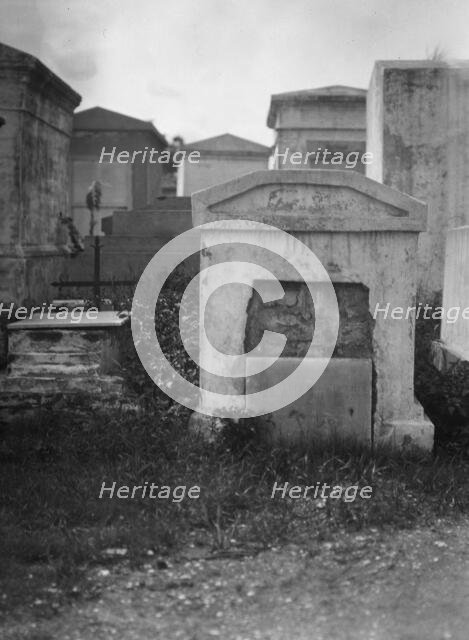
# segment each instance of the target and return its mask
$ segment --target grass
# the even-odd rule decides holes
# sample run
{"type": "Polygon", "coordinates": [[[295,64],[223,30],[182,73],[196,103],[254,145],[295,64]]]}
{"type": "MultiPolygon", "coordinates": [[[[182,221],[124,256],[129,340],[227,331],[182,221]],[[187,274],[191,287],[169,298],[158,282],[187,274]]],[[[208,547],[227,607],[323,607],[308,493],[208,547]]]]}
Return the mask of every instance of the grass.
{"type": "Polygon", "coordinates": [[[186,432],[187,415],[173,408],[163,414],[105,411],[92,413],[78,403],[58,412],[44,412],[30,422],[12,424],[4,430],[1,452],[1,489],[3,503],[0,520],[3,542],[1,552],[3,558],[25,563],[46,562],[54,567],[58,578],[72,575],[79,565],[101,561],[103,548],[125,546],[132,561],[138,563],[151,551],[162,556],[191,542],[210,547],[214,550],[254,550],[294,539],[323,540],[343,528],[357,530],[368,527],[409,526],[445,515],[467,512],[469,508],[469,460],[461,454],[450,456],[443,451],[435,457],[372,455],[361,450],[343,452],[275,450],[250,437],[239,438],[230,433],[216,447],[209,447],[186,432]],[[269,499],[274,481],[304,485],[318,482],[331,484],[373,486],[373,499],[352,502],[307,500],[269,499]],[[133,486],[150,480],[158,485],[200,485],[201,498],[177,503],[168,500],[99,498],[102,481],[133,486]]]}
{"type": "MultiPolygon", "coordinates": [[[[231,428],[217,445],[209,447],[187,431],[188,412],[173,404],[150,383],[137,358],[128,335],[122,346],[127,382],[142,404],[142,410],[90,409],[87,399],[82,397],[3,427],[0,442],[0,488],[2,499],[0,514],[0,568],[3,572],[4,590],[9,593],[8,607],[44,592],[48,585],[61,584],[70,594],[88,566],[111,561],[104,551],[110,548],[125,548],[129,564],[139,565],[147,561],[150,553],[158,558],[184,549],[188,544],[210,549],[212,553],[251,554],[268,547],[294,541],[311,547],[344,531],[417,526],[447,516],[456,516],[469,512],[469,457],[462,447],[440,445],[435,456],[421,456],[408,451],[395,456],[356,449],[325,448],[299,451],[292,448],[275,449],[262,442],[255,427],[231,428]],[[275,481],[301,485],[316,484],[373,486],[372,499],[355,501],[270,499],[275,481]],[[172,486],[201,486],[200,499],[176,503],[168,500],[134,499],[99,499],[100,485],[115,482],[120,485],[140,485],[145,481],[172,486]]],[[[175,366],[190,378],[196,376],[196,370],[176,338],[178,294],[170,290],[157,310],[157,325],[163,328],[162,348],[175,359],[175,366]]],[[[417,370],[417,389],[425,408],[453,406],[454,382],[448,381],[448,392],[429,364],[417,370]]],[[[431,332],[418,343],[417,354],[427,353],[431,332]]]]}

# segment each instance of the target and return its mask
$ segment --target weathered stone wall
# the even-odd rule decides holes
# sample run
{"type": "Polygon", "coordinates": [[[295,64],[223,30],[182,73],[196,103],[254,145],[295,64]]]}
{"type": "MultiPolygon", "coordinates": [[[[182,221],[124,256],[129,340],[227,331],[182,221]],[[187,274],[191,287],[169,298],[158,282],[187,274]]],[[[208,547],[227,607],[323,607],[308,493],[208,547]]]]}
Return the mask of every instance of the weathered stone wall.
{"type": "Polygon", "coordinates": [[[80,97],[75,92],[34,57],[5,45],[0,45],[0,113],[6,122],[0,131],[0,300],[19,303],[48,300],[52,294],[50,283],[66,271],[65,250],[66,235],[59,214],[69,215],[69,154],[73,109],[80,103],[80,97]]]}
{"type": "Polygon", "coordinates": [[[441,324],[441,339],[446,346],[465,360],[469,360],[469,312],[464,311],[469,308],[469,225],[449,230],[447,237],[443,295],[442,306],[445,311],[441,324]]]}
{"type": "Polygon", "coordinates": [[[177,196],[190,196],[195,192],[235,178],[253,171],[267,169],[270,150],[267,146],[227,133],[188,144],[184,148],[186,156],[177,173],[177,196]]]}
{"type": "MultiPolygon", "coordinates": [[[[345,419],[348,412],[370,402],[373,376],[373,406],[368,425],[347,421],[358,437],[399,446],[408,441],[427,449],[433,446],[433,425],[426,419],[413,394],[414,319],[411,313],[399,319],[379,313],[372,323],[369,314],[389,303],[390,309],[414,305],[416,286],[415,266],[418,232],[425,228],[425,204],[353,172],[317,171],[277,171],[259,172],[196,194],[192,197],[194,225],[228,219],[256,221],[269,224],[289,233],[281,237],[273,231],[208,229],[202,233],[202,247],[211,247],[202,253],[202,267],[220,264],[226,282],[253,282],[252,263],[270,271],[281,282],[304,281],[288,262],[291,258],[307,272],[311,272],[311,259],[299,251],[291,235],[311,249],[327,271],[332,282],[344,286],[337,289],[343,300],[343,331],[336,349],[355,357],[343,358],[347,376],[356,375],[360,378],[360,401],[356,407],[345,398],[359,389],[350,387],[339,403],[345,419]],[[371,359],[364,348],[371,343],[371,359]],[[354,360],[362,362],[355,372],[354,360]],[[353,350],[359,345],[362,353],[353,350]]],[[[211,344],[224,354],[244,354],[249,302],[252,296],[249,286],[226,284],[208,299],[204,328],[211,344]]],[[[201,387],[224,395],[245,396],[245,407],[254,407],[258,415],[269,412],[259,399],[246,394],[246,385],[254,375],[249,365],[257,359],[255,354],[247,359],[247,380],[233,375],[232,363],[207,350],[201,345],[201,387]]],[[[305,307],[305,298],[289,292],[277,315],[277,320],[298,323],[293,342],[300,353],[309,334],[306,328],[311,311],[305,307]],[[295,296],[299,307],[292,315],[285,308],[295,296]]],[[[311,435],[315,429],[315,413],[306,413],[315,402],[305,402],[306,395],[288,407],[290,417],[297,414],[311,435]]],[[[260,356],[279,373],[300,364],[301,357],[271,358],[267,354],[260,356]]],[[[208,271],[201,281],[201,296],[213,286],[208,271]]],[[[331,377],[328,384],[339,395],[342,381],[331,377]]],[[[334,412],[333,396],[327,396],[328,407],[334,412]]],[[[272,419],[281,422],[286,417],[281,412],[272,419]]],[[[261,314],[259,322],[267,327],[267,318],[261,314]]],[[[207,398],[207,402],[221,403],[220,398],[207,398]]],[[[255,343],[259,334],[258,328],[250,340],[255,343]]],[[[321,392],[321,402],[326,396],[324,387],[321,392]]],[[[277,328],[275,318],[270,327],[277,328]]],[[[332,358],[335,367],[339,358],[332,358]]],[[[315,387],[310,392],[316,397],[315,387]]]]}
{"type": "MultiPolygon", "coordinates": [[[[289,159],[292,152],[301,152],[303,156],[309,152],[328,149],[332,153],[339,152],[345,155],[351,152],[365,153],[366,147],[366,91],[347,87],[327,87],[320,89],[273,95],[268,120],[268,126],[276,130],[276,140],[273,156],[275,169],[315,168],[334,169],[344,169],[346,165],[332,164],[330,162],[315,164],[315,158],[311,155],[307,165],[298,165],[289,159]],[[289,154],[284,162],[282,155],[288,148],[289,154]]],[[[365,173],[365,165],[359,162],[353,170],[365,173]]]]}
{"type": "MultiPolygon", "coordinates": [[[[255,290],[247,308],[245,347],[246,353],[255,348],[260,341],[265,330],[282,333],[287,336],[287,342],[280,357],[304,357],[312,340],[315,324],[314,304],[306,284],[298,282],[281,282],[285,292],[284,298],[264,304],[259,294],[255,290]]],[[[372,354],[373,319],[370,314],[368,290],[363,285],[354,283],[334,283],[338,304],[340,317],[338,338],[333,357],[352,358],[369,358],[372,354]]]]}
{"type": "Polygon", "coordinates": [[[178,171],[178,182],[177,191],[179,196],[188,196],[197,191],[229,180],[253,171],[267,169],[268,160],[267,155],[262,156],[258,156],[246,154],[246,156],[230,154],[213,154],[208,155],[201,151],[201,157],[197,163],[192,163],[185,159],[183,164],[178,171]]]}
{"type": "Polygon", "coordinates": [[[442,289],[445,245],[445,235],[449,228],[469,223],[469,67],[426,61],[378,61],[375,65],[368,94],[367,149],[374,155],[374,162],[367,167],[367,176],[420,199],[428,204],[428,229],[419,237],[419,287],[422,295],[429,296],[442,289]]]}

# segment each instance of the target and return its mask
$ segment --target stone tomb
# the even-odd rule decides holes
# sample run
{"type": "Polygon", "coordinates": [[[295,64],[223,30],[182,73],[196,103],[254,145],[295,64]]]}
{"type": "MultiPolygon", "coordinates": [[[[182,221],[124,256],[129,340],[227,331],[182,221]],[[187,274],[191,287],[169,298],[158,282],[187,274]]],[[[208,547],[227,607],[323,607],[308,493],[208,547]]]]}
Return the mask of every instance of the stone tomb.
{"type": "Polygon", "coordinates": [[[0,300],[21,305],[26,301],[39,303],[50,298],[53,293],[50,283],[61,276],[66,277],[67,234],[60,215],[66,217],[70,214],[69,191],[69,153],[73,122],[73,111],[80,102],[80,96],[33,56],[0,43],[0,114],[6,122],[0,129],[0,300]]]}
{"type": "Polygon", "coordinates": [[[366,90],[345,86],[330,86],[306,90],[282,93],[272,96],[267,122],[270,128],[275,129],[276,137],[272,158],[273,168],[284,169],[319,168],[336,169],[350,169],[355,163],[354,170],[364,173],[366,165],[361,162],[353,163],[354,155],[350,156],[348,166],[345,160],[349,153],[354,152],[361,156],[366,150],[366,90]],[[342,164],[331,164],[331,158],[336,152],[342,155],[335,156],[334,163],[340,156],[344,160],[342,164]],[[330,155],[322,155],[325,150],[329,151],[330,155]],[[297,151],[301,155],[291,156],[297,151]],[[307,156],[311,151],[316,154],[307,156]]]}
{"type": "MultiPolygon", "coordinates": [[[[469,362],[469,225],[448,230],[446,238],[446,250],[441,321],[440,340],[433,341],[432,346],[433,363],[440,372],[447,372],[456,364],[469,362]]],[[[429,314],[438,315],[438,307],[429,310],[429,314]]]]}
{"type": "Polygon", "coordinates": [[[419,236],[418,267],[418,285],[420,298],[429,300],[442,289],[445,251],[445,234],[449,229],[469,224],[469,66],[466,60],[453,63],[417,60],[375,61],[367,102],[367,151],[373,154],[373,162],[367,166],[366,176],[425,201],[428,206],[427,229],[419,236]]]}
{"type": "Polygon", "coordinates": [[[101,311],[91,318],[84,317],[78,322],[72,320],[70,315],[67,319],[56,317],[42,317],[37,314],[28,319],[10,323],[8,327],[8,362],[7,375],[0,380],[0,401],[3,409],[0,422],[45,404],[57,396],[75,394],[85,394],[91,401],[112,402],[122,398],[123,383],[119,346],[119,334],[129,322],[129,317],[121,317],[115,311],[101,311]]]}
{"type": "MultiPolygon", "coordinates": [[[[377,305],[406,308],[415,304],[417,243],[419,232],[426,228],[426,206],[421,202],[354,172],[318,170],[259,171],[194,194],[192,198],[194,225],[233,219],[251,220],[271,225],[299,239],[314,252],[326,269],[336,291],[340,316],[338,340],[332,359],[318,382],[304,395],[286,407],[256,419],[266,426],[271,438],[278,441],[315,442],[330,438],[399,446],[411,443],[429,449],[433,444],[433,428],[415,399],[413,390],[414,322],[412,314],[401,320],[380,312],[373,317],[377,305]]],[[[225,284],[208,298],[204,324],[209,342],[224,354],[241,354],[254,350],[247,360],[246,377],[230,377],[229,365],[221,377],[209,373],[214,356],[206,351],[202,340],[200,387],[221,393],[244,396],[247,410],[252,406],[249,394],[270,386],[286,376],[301,361],[313,334],[315,311],[311,297],[297,271],[286,261],[275,257],[273,252],[288,256],[294,250],[287,238],[273,232],[216,230],[208,228],[202,232],[201,269],[228,261],[226,273],[244,283],[255,270],[228,262],[253,262],[270,270],[283,286],[286,296],[264,305],[252,287],[241,284],[225,284]],[[286,347],[277,360],[264,350],[258,356],[254,349],[266,330],[286,334],[286,347]],[[255,232],[261,248],[252,250],[241,243],[255,232]],[[227,244],[204,248],[221,235],[227,244]],[[258,375],[258,357],[265,358],[266,369],[258,375]]],[[[200,275],[201,298],[212,285],[210,271],[200,275]]],[[[215,407],[208,404],[200,407],[200,414],[211,415],[215,407]]]]}

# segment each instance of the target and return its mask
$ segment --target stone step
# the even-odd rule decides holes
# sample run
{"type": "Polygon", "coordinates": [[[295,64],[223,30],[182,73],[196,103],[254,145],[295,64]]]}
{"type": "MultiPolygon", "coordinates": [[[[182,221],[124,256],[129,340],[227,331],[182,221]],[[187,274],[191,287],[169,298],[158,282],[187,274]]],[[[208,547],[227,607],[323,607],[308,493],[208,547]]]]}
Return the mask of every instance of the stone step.
{"type": "Polygon", "coordinates": [[[13,408],[19,411],[22,409],[32,409],[41,406],[47,399],[59,395],[57,394],[46,395],[38,392],[31,393],[27,395],[13,391],[0,391],[0,400],[2,412],[13,408]]]}
{"type": "Polygon", "coordinates": [[[38,417],[38,412],[44,407],[53,402],[53,396],[48,398],[40,394],[35,394],[27,396],[13,393],[0,393],[0,402],[1,406],[0,415],[0,425],[8,424],[14,421],[20,421],[23,423],[26,421],[33,420],[38,417]]]}
{"type": "Polygon", "coordinates": [[[70,377],[66,376],[59,378],[51,376],[18,376],[8,375],[2,378],[0,389],[0,399],[6,394],[10,394],[15,393],[25,395],[41,394],[46,395],[61,393],[65,394],[80,393],[84,393],[94,395],[103,395],[107,396],[122,393],[124,386],[123,378],[119,376],[88,376],[70,377]]]}
{"type": "MultiPolygon", "coordinates": [[[[112,236],[116,235],[149,237],[154,236],[173,238],[187,230],[192,228],[192,213],[190,208],[185,210],[156,210],[158,211],[145,210],[126,212],[117,212],[113,215],[112,230],[112,236]]],[[[103,240],[104,245],[110,240],[107,236],[103,240]]]]}
{"type": "Polygon", "coordinates": [[[99,353],[95,352],[86,353],[82,352],[48,352],[35,352],[21,353],[9,352],[9,363],[28,364],[32,366],[36,364],[40,365],[45,364],[60,364],[65,366],[73,364],[80,364],[84,365],[91,364],[98,364],[100,360],[99,353]]]}
{"type": "MultiPolygon", "coordinates": [[[[120,252],[123,260],[126,258],[126,252],[142,252],[155,253],[173,237],[159,234],[152,235],[148,234],[139,236],[137,235],[128,236],[119,234],[110,236],[101,243],[101,255],[112,253],[120,252]]],[[[90,256],[93,248],[91,247],[83,253],[90,256]]]]}
{"type": "Polygon", "coordinates": [[[109,337],[109,330],[97,329],[89,329],[85,330],[75,329],[33,329],[29,330],[10,330],[8,336],[9,352],[16,354],[45,353],[45,352],[56,353],[89,353],[96,346],[109,337]]]}
{"type": "Polygon", "coordinates": [[[90,363],[78,364],[71,362],[65,364],[49,362],[23,362],[16,360],[9,363],[8,368],[9,375],[18,376],[40,376],[44,375],[59,378],[63,376],[74,376],[97,375],[99,371],[100,367],[99,363],[90,363]]]}
{"type": "MultiPolygon", "coordinates": [[[[26,393],[22,391],[16,391],[12,389],[9,391],[2,391],[2,386],[0,381],[0,424],[8,424],[14,421],[36,420],[39,411],[48,409],[54,410],[58,403],[61,407],[64,398],[73,398],[74,393],[71,389],[67,394],[63,390],[57,394],[56,390],[47,393],[35,391],[26,393]]],[[[132,407],[137,406],[130,404],[124,399],[121,386],[117,386],[111,390],[108,389],[106,395],[95,393],[86,395],[86,402],[90,409],[98,409],[103,407],[110,408],[122,409],[122,407],[132,407]]]]}

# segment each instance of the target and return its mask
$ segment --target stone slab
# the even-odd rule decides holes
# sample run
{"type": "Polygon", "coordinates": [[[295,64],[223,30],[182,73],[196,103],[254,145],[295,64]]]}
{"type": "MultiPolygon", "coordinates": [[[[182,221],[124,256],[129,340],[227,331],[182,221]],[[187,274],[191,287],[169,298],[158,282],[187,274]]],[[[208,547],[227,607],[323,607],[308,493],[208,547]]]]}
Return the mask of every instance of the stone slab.
{"type": "Polygon", "coordinates": [[[0,394],[7,393],[14,393],[23,394],[27,396],[31,394],[45,394],[43,395],[62,393],[83,393],[101,395],[105,397],[113,393],[122,393],[122,388],[124,383],[122,378],[118,376],[84,376],[64,377],[58,378],[54,376],[10,376],[6,375],[1,382],[0,394]]]}
{"type": "Polygon", "coordinates": [[[469,322],[467,312],[469,308],[469,226],[465,226],[449,229],[446,235],[446,241],[444,265],[444,280],[442,306],[445,311],[441,320],[440,339],[451,350],[462,355],[462,359],[468,359],[469,333],[469,322]],[[457,314],[453,315],[456,310],[457,314]]]}
{"type": "Polygon", "coordinates": [[[191,212],[190,204],[186,210],[175,211],[171,210],[164,211],[160,210],[150,211],[152,210],[129,211],[121,211],[113,213],[112,231],[112,235],[118,235],[131,236],[145,238],[157,236],[162,238],[171,239],[192,227],[191,212]]]}
{"type": "Polygon", "coordinates": [[[81,352],[73,351],[69,351],[55,352],[51,350],[40,352],[23,351],[17,352],[10,352],[9,359],[10,364],[13,362],[22,366],[27,366],[32,367],[36,365],[56,365],[69,366],[77,364],[86,366],[99,363],[101,354],[99,350],[91,350],[81,352]]]}
{"type": "MultiPolygon", "coordinates": [[[[434,426],[427,416],[422,412],[421,418],[413,420],[397,420],[382,424],[380,431],[376,434],[374,442],[375,449],[401,450],[408,449],[417,449],[420,451],[431,452],[434,445],[434,426]]],[[[419,405],[416,402],[416,408],[419,409],[419,405]]]]}
{"type": "Polygon", "coordinates": [[[49,318],[45,317],[41,318],[39,314],[34,314],[32,318],[12,323],[8,325],[8,330],[13,331],[37,329],[45,330],[62,329],[72,329],[77,330],[119,327],[125,325],[129,320],[129,316],[120,316],[118,312],[112,311],[103,311],[98,313],[96,318],[88,318],[83,313],[83,318],[78,322],[70,317],[65,319],[59,318],[49,318]]]}
{"type": "MultiPolygon", "coordinates": [[[[298,400],[282,409],[257,419],[268,429],[267,437],[275,441],[282,441],[291,444],[336,441],[354,441],[371,445],[372,437],[371,417],[372,403],[372,359],[333,358],[323,374],[314,386],[298,400]]],[[[250,394],[272,386],[291,373],[302,360],[301,358],[281,358],[270,368],[255,376],[246,377],[246,393],[250,394]]],[[[247,376],[253,363],[254,358],[247,358],[247,376]]],[[[246,407],[252,406],[249,395],[246,395],[246,407]]],[[[266,366],[271,360],[265,358],[266,366]]]]}
{"type": "Polygon", "coordinates": [[[68,362],[64,364],[49,362],[36,362],[32,363],[24,362],[19,362],[15,360],[8,365],[8,374],[16,377],[21,376],[29,376],[33,374],[36,376],[51,376],[58,378],[65,376],[99,376],[100,363],[80,363],[68,362]]]}
{"type": "Polygon", "coordinates": [[[445,235],[448,229],[468,223],[469,183],[469,67],[466,61],[391,61],[375,61],[368,94],[367,149],[373,156],[373,162],[367,166],[367,176],[422,200],[428,204],[428,229],[420,236],[418,253],[419,285],[421,292],[429,297],[442,290],[445,249],[445,235]]]}
{"type": "Polygon", "coordinates": [[[77,307],[84,307],[86,303],[86,299],[54,299],[52,302],[52,306],[57,307],[65,307],[68,309],[73,309],[77,307]]]}
{"type": "Polygon", "coordinates": [[[72,331],[62,327],[46,330],[34,329],[10,332],[8,336],[9,350],[9,357],[12,353],[16,356],[24,354],[53,353],[69,354],[100,352],[103,344],[111,341],[113,331],[105,328],[76,330],[72,331]]]}

